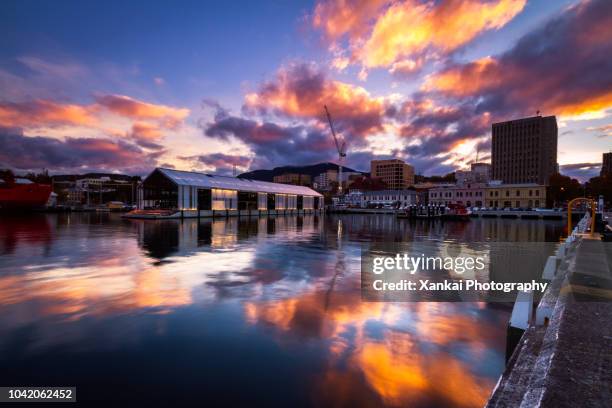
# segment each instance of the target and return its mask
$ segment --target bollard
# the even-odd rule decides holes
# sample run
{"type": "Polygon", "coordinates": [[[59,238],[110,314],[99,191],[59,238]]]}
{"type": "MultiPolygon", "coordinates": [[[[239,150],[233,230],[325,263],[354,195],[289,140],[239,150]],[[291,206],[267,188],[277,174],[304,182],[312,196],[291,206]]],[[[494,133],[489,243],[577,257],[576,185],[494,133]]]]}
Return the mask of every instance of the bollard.
{"type": "Polygon", "coordinates": [[[533,292],[529,291],[520,291],[517,295],[507,329],[506,348],[506,363],[507,363],[519,342],[523,334],[528,328],[533,311],[533,292]]]}

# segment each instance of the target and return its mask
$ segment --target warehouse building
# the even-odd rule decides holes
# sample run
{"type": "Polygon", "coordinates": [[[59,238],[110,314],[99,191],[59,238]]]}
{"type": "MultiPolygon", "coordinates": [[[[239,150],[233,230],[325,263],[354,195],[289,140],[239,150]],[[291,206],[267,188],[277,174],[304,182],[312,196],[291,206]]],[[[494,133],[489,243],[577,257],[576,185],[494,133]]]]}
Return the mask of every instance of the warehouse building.
{"type": "Polygon", "coordinates": [[[311,213],[320,210],[323,206],[322,195],[307,187],[275,183],[162,168],[157,168],[146,177],[139,188],[138,195],[138,209],[125,216],[135,218],[172,218],[218,216],[276,214],[311,213]]]}

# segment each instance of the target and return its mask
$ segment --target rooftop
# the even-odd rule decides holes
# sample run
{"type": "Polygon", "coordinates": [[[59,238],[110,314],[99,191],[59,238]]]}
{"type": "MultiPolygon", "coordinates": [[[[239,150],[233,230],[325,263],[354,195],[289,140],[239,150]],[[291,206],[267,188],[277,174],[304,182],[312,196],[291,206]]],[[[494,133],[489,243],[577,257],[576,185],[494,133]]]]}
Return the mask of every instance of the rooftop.
{"type": "Polygon", "coordinates": [[[227,176],[222,176],[203,173],[162,168],[156,168],[159,171],[178,185],[185,185],[210,188],[214,188],[255,192],[290,194],[313,196],[323,196],[309,187],[268,182],[227,176]]]}

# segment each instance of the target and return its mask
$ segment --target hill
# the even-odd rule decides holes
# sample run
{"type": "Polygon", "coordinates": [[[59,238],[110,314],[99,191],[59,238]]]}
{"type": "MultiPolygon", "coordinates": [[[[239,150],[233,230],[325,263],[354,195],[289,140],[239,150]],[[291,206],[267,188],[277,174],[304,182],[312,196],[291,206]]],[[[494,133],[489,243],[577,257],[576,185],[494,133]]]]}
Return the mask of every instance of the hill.
{"type": "MultiPolygon", "coordinates": [[[[338,170],[338,166],[337,164],[326,162],[328,163],[320,163],[312,165],[302,166],[287,166],[277,167],[271,170],[264,169],[260,170],[256,170],[240,174],[237,177],[263,181],[273,181],[273,177],[287,173],[297,173],[310,175],[313,178],[322,173],[328,170],[338,170]]],[[[357,171],[343,165],[343,172],[354,172],[357,171]]]]}

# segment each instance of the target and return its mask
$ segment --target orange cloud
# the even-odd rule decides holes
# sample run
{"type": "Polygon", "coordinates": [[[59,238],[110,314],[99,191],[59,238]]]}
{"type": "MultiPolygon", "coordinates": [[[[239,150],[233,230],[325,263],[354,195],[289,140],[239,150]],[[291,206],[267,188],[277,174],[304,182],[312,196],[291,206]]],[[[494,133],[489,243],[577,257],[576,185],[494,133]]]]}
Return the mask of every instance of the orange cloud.
{"type": "Polygon", "coordinates": [[[384,98],[374,98],[365,89],[361,87],[338,81],[328,79],[311,64],[292,64],[279,70],[275,79],[263,85],[258,92],[247,94],[245,98],[245,109],[253,111],[272,111],[288,117],[325,121],[324,105],[328,105],[336,122],[351,133],[362,135],[382,129],[382,119],[385,114],[386,103],[384,98]]]}
{"type": "Polygon", "coordinates": [[[332,405],[350,401],[357,395],[359,401],[372,401],[372,405],[380,405],[370,396],[373,391],[386,405],[399,406],[426,405],[445,405],[468,407],[483,406],[494,384],[492,380],[474,373],[468,364],[442,351],[454,343],[461,342],[473,346],[469,349],[475,353],[503,340],[503,330],[497,330],[495,326],[477,319],[467,317],[448,304],[436,303],[416,303],[399,306],[385,303],[363,302],[352,293],[334,292],[332,298],[328,298],[325,293],[315,292],[292,298],[266,302],[247,302],[244,309],[247,322],[254,324],[264,324],[276,327],[282,334],[279,340],[286,338],[290,333],[298,336],[323,338],[328,340],[330,355],[328,370],[320,379],[317,392],[332,405]],[[392,329],[405,314],[410,314],[415,323],[415,333],[392,329]],[[386,326],[381,338],[372,339],[368,336],[366,328],[367,322],[377,321],[386,326]],[[426,352],[421,345],[425,343],[437,346],[426,352]]]}
{"type": "Polygon", "coordinates": [[[160,120],[163,126],[169,128],[176,128],[189,114],[191,110],[184,108],[176,108],[165,105],[155,104],[145,102],[122,95],[105,95],[97,98],[96,103],[118,115],[138,120],[147,119],[151,119],[160,120]]]}
{"type": "Polygon", "coordinates": [[[160,139],[162,135],[160,130],[158,126],[144,122],[135,122],[132,126],[132,136],[135,138],[140,140],[155,141],[160,139]]]}
{"type": "Polygon", "coordinates": [[[428,78],[422,89],[455,98],[471,98],[478,103],[479,110],[492,112],[504,117],[522,114],[538,110],[562,116],[579,118],[602,117],[612,105],[612,83],[610,75],[610,54],[612,50],[612,9],[608,1],[588,1],[569,8],[562,14],[520,39],[513,48],[498,56],[485,58],[468,63],[452,65],[428,78]]]}
{"type": "Polygon", "coordinates": [[[31,102],[13,103],[0,103],[0,125],[7,127],[51,127],[67,125],[90,126],[98,124],[98,119],[95,115],[96,109],[93,105],[85,106],[70,104],[64,104],[48,100],[37,99],[31,102]]]}
{"type": "Polygon", "coordinates": [[[438,91],[459,97],[468,96],[476,93],[483,89],[497,86],[505,80],[499,75],[502,71],[498,61],[490,57],[486,57],[475,61],[465,67],[447,70],[437,74],[428,77],[423,85],[422,89],[426,91],[438,91]]]}
{"type": "Polygon", "coordinates": [[[446,405],[461,407],[470,407],[483,406],[493,386],[491,381],[478,377],[471,373],[466,365],[455,359],[441,353],[427,355],[414,346],[412,336],[404,333],[397,333],[387,339],[386,344],[367,342],[354,357],[353,362],[362,369],[368,383],[381,397],[387,405],[410,406],[420,398],[424,399],[433,396],[446,405]]]}
{"type": "Polygon", "coordinates": [[[313,13],[312,22],[314,27],[322,30],[329,39],[335,40],[350,32],[354,38],[366,34],[368,27],[367,23],[377,14],[379,10],[389,0],[335,0],[333,1],[322,1],[317,4],[313,13]]]}
{"type": "Polygon", "coordinates": [[[365,68],[393,67],[394,71],[401,71],[413,65],[412,70],[416,68],[416,64],[425,56],[429,58],[438,54],[447,54],[470,42],[483,31],[501,28],[523,10],[527,0],[503,0],[493,1],[465,0],[451,0],[437,3],[408,0],[401,2],[385,2],[385,8],[379,0],[363,6],[360,2],[351,2],[343,0],[318,3],[315,9],[312,25],[323,30],[328,38],[336,40],[344,36],[348,38],[353,62],[358,62],[365,68]],[[371,16],[381,12],[371,21],[371,16]]]}

